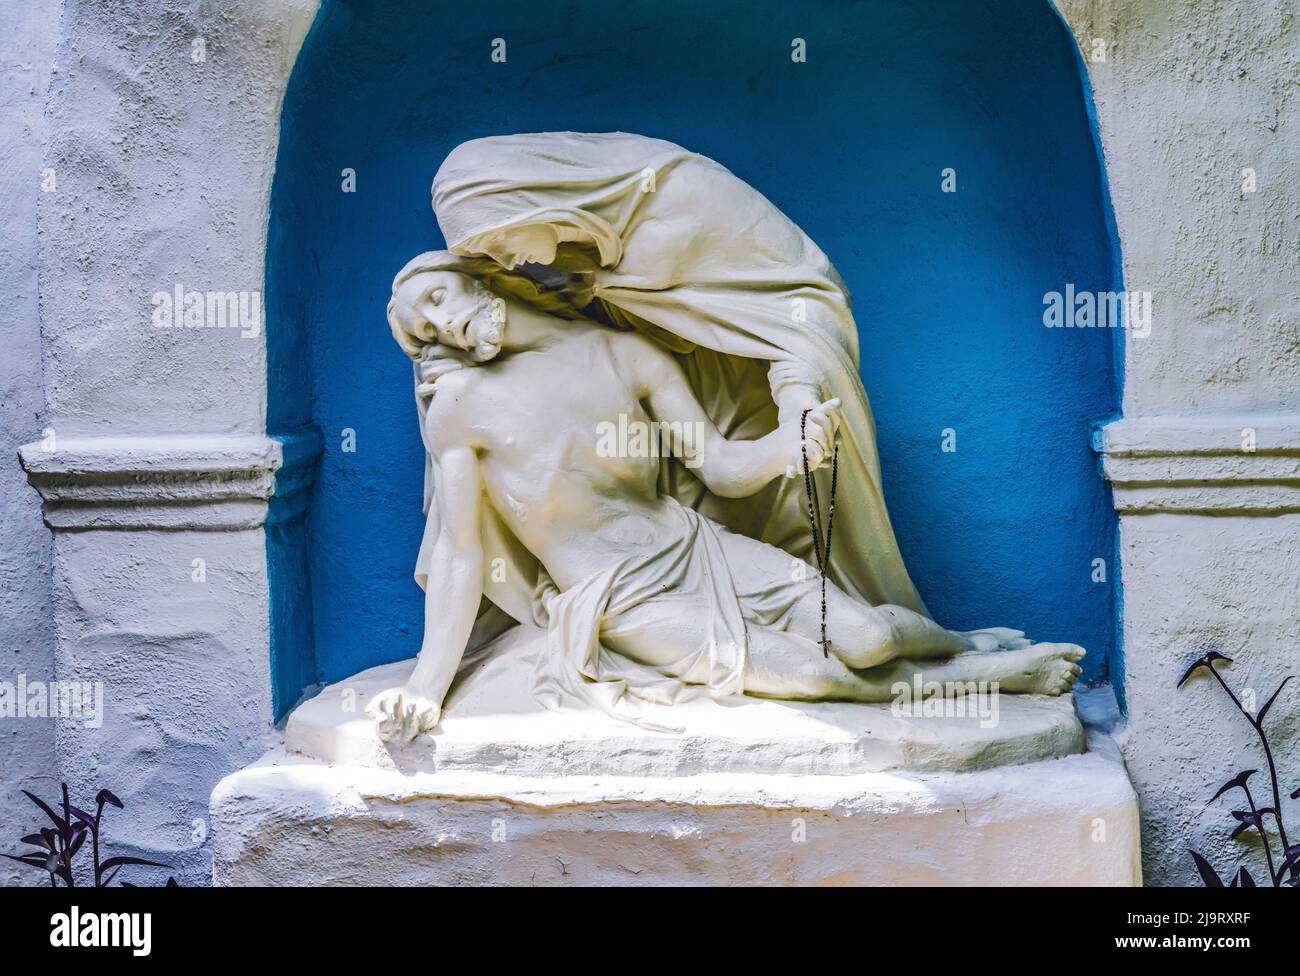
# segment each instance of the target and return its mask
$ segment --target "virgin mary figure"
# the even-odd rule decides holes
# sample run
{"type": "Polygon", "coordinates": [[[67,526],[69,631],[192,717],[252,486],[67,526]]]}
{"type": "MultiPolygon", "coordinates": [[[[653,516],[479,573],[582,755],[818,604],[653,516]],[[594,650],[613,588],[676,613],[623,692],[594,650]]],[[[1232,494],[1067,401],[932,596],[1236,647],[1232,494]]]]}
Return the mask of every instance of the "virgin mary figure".
{"type": "MultiPolygon", "coordinates": [[[[859,374],[858,334],[845,284],[820,248],[764,196],[716,162],[671,143],[634,134],[557,132],[486,137],[461,144],[445,160],[432,183],[433,208],[450,252],[467,258],[487,258],[502,272],[523,273],[585,314],[616,328],[639,330],[675,353],[701,403],[725,437],[760,438],[785,419],[838,396],[843,418],[830,579],[850,594],[873,605],[892,604],[926,613],[901,557],[884,501],[873,416],[859,374]]],[[[683,464],[664,464],[662,490],[739,533],[773,544],[808,562],[815,561],[803,478],[779,479],[754,496],[740,500],[715,497],[683,464]]],[[[819,499],[830,496],[830,471],[825,468],[813,474],[819,499]]]]}

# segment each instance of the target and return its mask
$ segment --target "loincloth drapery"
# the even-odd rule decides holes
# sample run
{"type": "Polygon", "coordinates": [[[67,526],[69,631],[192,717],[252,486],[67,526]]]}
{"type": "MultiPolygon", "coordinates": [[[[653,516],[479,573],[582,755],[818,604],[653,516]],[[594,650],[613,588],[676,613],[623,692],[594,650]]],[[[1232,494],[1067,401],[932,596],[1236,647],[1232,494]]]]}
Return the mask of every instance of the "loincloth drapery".
{"type": "Polygon", "coordinates": [[[706,693],[717,700],[742,693],[748,647],[747,623],[784,627],[793,604],[814,584],[792,580],[737,580],[752,575],[743,569],[736,575],[728,564],[720,538],[728,531],[670,498],[663,499],[673,512],[676,531],[670,532],[659,549],[635,554],[561,592],[544,571],[533,597],[534,620],[548,631],[546,652],[537,658],[534,674],[534,695],[549,709],[574,699],[591,705],[614,718],[656,731],[681,732],[681,727],[656,722],[639,715],[631,699],[658,704],[674,704],[706,693]],[[601,642],[622,629],[647,634],[704,634],[677,658],[653,667],[613,652],[601,642]],[[682,616],[690,614],[691,627],[681,628],[682,616]]]}

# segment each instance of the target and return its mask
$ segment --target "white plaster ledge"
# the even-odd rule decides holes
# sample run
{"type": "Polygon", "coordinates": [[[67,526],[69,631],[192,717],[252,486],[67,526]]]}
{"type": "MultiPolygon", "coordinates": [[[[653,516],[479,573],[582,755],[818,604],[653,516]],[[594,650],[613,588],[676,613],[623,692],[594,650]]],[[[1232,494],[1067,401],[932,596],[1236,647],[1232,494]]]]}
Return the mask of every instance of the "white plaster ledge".
{"type": "Polygon", "coordinates": [[[216,885],[518,885],[522,886],[839,885],[1127,886],[1141,884],[1138,803],[1117,750],[1104,736],[1093,735],[1086,754],[971,772],[904,772],[814,776],[713,773],[682,777],[582,776],[538,779],[501,772],[414,773],[327,763],[276,750],[218,783],[211,800],[216,885]]]}
{"type": "MultiPolygon", "coordinates": [[[[52,449],[42,441],[24,445],[17,454],[30,483],[42,494],[44,521],[53,530],[136,530],[147,529],[232,530],[256,528],[265,522],[268,501],[275,491],[277,472],[287,463],[308,470],[319,449],[319,435],[307,432],[278,440],[261,435],[224,435],[105,436],[57,439],[52,449]]],[[[301,491],[300,481],[310,474],[300,474],[295,480],[296,490],[301,491]]]]}
{"type": "Polygon", "coordinates": [[[1300,415],[1227,414],[1223,415],[1122,418],[1095,430],[1092,444],[1101,456],[1104,475],[1112,482],[1115,507],[1124,515],[1166,512],[1212,515],[1275,515],[1300,511],[1300,415]]]}

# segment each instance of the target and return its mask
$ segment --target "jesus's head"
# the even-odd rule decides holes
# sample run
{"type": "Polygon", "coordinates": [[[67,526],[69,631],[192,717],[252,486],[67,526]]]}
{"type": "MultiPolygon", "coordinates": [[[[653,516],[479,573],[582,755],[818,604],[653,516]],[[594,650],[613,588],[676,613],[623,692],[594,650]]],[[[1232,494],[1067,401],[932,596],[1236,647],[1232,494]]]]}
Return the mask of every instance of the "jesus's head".
{"type": "Polygon", "coordinates": [[[417,359],[425,347],[434,342],[463,350],[476,362],[487,362],[499,354],[505,323],[505,303],[473,276],[454,270],[417,270],[396,279],[388,309],[388,320],[394,336],[408,354],[417,359]]]}

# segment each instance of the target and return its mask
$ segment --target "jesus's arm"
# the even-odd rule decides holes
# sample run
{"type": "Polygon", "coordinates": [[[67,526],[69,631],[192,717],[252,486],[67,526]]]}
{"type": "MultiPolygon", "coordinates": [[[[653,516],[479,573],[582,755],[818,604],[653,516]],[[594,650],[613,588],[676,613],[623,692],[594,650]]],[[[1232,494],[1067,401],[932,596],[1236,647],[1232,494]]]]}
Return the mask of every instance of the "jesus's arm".
{"type": "Polygon", "coordinates": [[[810,470],[814,469],[830,456],[834,433],[839,422],[838,399],[813,406],[802,424],[800,415],[787,420],[771,433],[754,440],[730,440],[718,431],[696,398],[676,360],[652,341],[638,335],[619,336],[616,356],[621,367],[627,370],[652,416],[670,434],[672,453],[695,471],[710,490],[722,497],[748,497],[792,466],[801,470],[804,448],[801,442],[806,434],[806,450],[810,470]]]}
{"type": "Polygon", "coordinates": [[[426,584],[423,641],[413,673],[404,687],[391,689],[372,701],[370,710],[378,720],[381,737],[405,741],[437,725],[444,700],[464,652],[482,596],[483,554],[479,529],[481,490],[478,458],[472,446],[447,442],[451,424],[440,425],[432,445],[435,451],[433,505],[438,508],[429,515],[439,520],[426,584]]]}
{"type": "Polygon", "coordinates": [[[482,572],[483,554],[479,531],[479,513],[481,494],[477,456],[470,447],[456,447],[439,453],[435,467],[434,503],[439,506],[440,527],[433,549],[425,599],[424,638],[410,685],[440,703],[455,674],[469,637],[482,596],[482,572]]]}

